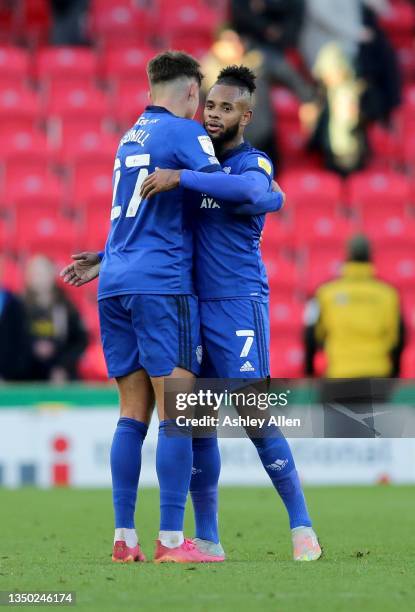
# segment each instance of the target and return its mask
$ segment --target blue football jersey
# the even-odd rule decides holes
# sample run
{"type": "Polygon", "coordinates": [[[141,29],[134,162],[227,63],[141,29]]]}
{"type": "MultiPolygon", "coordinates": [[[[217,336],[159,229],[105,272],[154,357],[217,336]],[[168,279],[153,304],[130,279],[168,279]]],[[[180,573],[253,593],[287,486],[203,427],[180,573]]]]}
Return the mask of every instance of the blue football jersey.
{"type": "MultiPolygon", "coordinates": [[[[268,282],[265,267],[262,261],[259,245],[260,236],[265,223],[265,215],[236,215],[231,208],[225,208],[221,202],[202,194],[193,196],[199,199],[198,214],[195,220],[195,274],[196,292],[201,300],[246,297],[265,302],[269,294],[268,282]]],[[[245,172],[254,170],[262,173],[269,179],[269,191],[272,191],[273,168],[272,163],[266,155],[245,142],[238,147],[225,153],[220,159],[223,170],[229,174],[241,175],[245,172]]]]}
{"type": "Polygon", "coordinates": [[[140,191],[143,180],[157,168],[188,169],[202,171],[220,171],[221,167],[215,155],[211,140],[202,126],[195,121],[178,117],[161,107],[149,106],[134,125],[121,140],[115,159],[113,179],[113,199],[111,211],[111,227],[106,244],[99,277],[98,298],[130,294],[193,294],[193,246],[192,223],[186,203],[186,191],[182,188],[159,194],[147,200],[141,200],[140,191]]]}

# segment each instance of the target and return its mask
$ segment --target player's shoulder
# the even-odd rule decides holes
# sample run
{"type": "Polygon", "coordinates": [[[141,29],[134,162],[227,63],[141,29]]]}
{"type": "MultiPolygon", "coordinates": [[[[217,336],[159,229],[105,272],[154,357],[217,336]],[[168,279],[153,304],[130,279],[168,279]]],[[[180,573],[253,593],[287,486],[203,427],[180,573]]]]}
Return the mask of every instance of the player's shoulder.
{"type": "Polygon", "coordinates": [[[182,132],[182,137],[187,134],[188,135],[207,135],[207,133],[203,126],[197,121],[193,119],[184,118],[173,115],[171,115],[171,124],[173,128],[178,130],[182,132]]]}
{"type": "Polygon", "coordinates": [[[242,152],[242,157],[241,161],[243,170],[258,170],[263,172],[270,177],[274,177],[274,168],[273,163],[269,156],[264,152],[254,147],[249,143],[246,142],[242,152]]]}

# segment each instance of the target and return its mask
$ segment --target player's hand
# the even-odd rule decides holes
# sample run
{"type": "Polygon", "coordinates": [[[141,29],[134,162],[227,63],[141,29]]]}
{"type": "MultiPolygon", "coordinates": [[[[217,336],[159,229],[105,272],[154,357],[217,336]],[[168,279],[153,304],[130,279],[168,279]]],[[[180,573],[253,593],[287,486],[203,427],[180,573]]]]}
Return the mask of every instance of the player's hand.
{"type": "Polygon", "coordinates": [[[100,259],[97,252],[83,252],[71,256],[74,261],[63,269],[60,274],[66,284],[79,287],[95,279],[99,275],[100,265],[100,259]]]}
{"type": "Polygon", "coordinates": [[[273,180],[272,183],[272,191],[274,192],[281,193],[283,198],[283,202],[281,207],[282,209],[285,205],[286,199],[285,191],[284,193],[283,191],[277,182],[278,181],[273,180]]]}
{"type": "Polygon", "coordinates": [[[181,172],[180,170],[160,169],[156,169],[156,171],[148,176],[145,180],[142,185],[140,194],[143,199],[148,199],[159,193],[171,190],[177,188],[180,183],[180,176],[181,172]]]}

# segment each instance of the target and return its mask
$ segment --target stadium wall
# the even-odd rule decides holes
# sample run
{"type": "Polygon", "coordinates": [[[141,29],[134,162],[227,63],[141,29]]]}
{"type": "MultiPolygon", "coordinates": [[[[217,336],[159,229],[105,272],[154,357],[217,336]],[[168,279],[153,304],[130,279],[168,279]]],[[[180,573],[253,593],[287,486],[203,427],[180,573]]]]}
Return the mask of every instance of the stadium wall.
{"type": "MultiPolygon", "coordinates": [[[[30,387],[4,388],[0,393],[0,486],[12,487],[27,486],[49,487],[53,486],[110,487],[109,451],[115,424],[118,418],[117,395],[114,389],[106,386],[94,388],[75,386],[59,391],[50,387],[30,387]]],[[[301,477],[306,484],[367,484],[379,482],[415,483],[415,439],[293,439],[291,443],[301,477]]],[[[247,439],[221,439],[222,470],[221,481],[222,485],[259,485],[268,483],[253,446],[247,439]]],[[[155,470],[155,455],[157,439],[157,423],[155,418],[151,425],[143,449],[141,482],[148,486],[158,485],[155,470]]]]}

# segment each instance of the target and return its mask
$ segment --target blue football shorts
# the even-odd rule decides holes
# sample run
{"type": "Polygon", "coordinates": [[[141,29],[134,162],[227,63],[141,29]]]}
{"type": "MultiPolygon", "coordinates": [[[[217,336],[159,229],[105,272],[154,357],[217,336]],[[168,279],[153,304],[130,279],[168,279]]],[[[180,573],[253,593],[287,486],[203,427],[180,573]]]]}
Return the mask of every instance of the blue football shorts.
{"type": "Polygon", "coordinates": [[[120,377],[144,368],[151,377],[167,376],[178,366],[199,376],[202,357],[198,300],[194,295],[149,295],[141,294],[116,296],[103,299],[98,302],[101,334],[101,338],[109,377],[120,377]]]}
{"type": "Polygon", "coordinates": [[[203,359],[200,377],[205,378],[265,378],[269,376],[269,345],[270,341],[269,320],[269,302],[260,302],[246,298],[235,298],[235,299],[199,301],[203,352],[203,359]]]}

